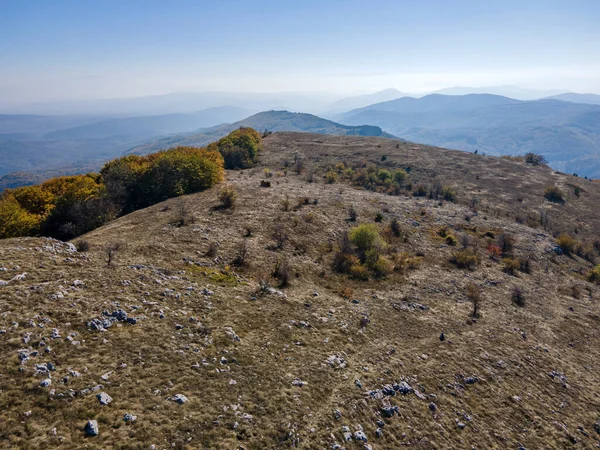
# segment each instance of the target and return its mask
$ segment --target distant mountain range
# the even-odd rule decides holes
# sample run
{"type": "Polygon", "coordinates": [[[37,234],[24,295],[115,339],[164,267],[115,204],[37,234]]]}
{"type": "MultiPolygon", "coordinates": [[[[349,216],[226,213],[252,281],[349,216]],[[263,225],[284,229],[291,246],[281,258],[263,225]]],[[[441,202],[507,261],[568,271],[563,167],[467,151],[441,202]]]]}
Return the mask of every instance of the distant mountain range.
{"type": "Polygon", "coordinates": [[[383,131],[380,127],[367,125],[347,126],[309,114],[301,113],[294,113],[287,111],[266,111],[254,115],[238,122],[200,130],[193,133],[182,133],[162,138],[149,143],[134,147],[126,153],[144,154],[180,145],[193,146],[204,146],[228,134],[235,129],[242,127],[250,127],[260,131],[267,130],[274,132],[281,131],[288,131],[307,132],[321,134],[345,136],[349,135],[374,136],[390,138],[396,137],[383,131]]]}
{"type": "Polygon", "coordinates": [[[105,161],[129,151],[147,152],[178,145],[206,145],[240,126],[277,131],[299,131],[339,135],[397,136],[414,142],[495,155],[510,154],[523,154],[530,151],[544,154],[554,169],[600,179],[600,96],[593,94],[554,93],[546,91],[534,91],[508,86],[482,88],[455,87],[442,90],[456,95],[432,94],[421,97],[410,97],[394,89],[341,99],[329,95],[316,100],[314,95],[293,93],[271,94],[208,93],[172,94],[161,96],[75,103],[76,107],[85,115],[0,115],[0,178],[0,188],[39,181],[48,174],[73,173],[95,170],[105,161]],[[280,102],[321,109],[326,118],[304,113],[295,113],[272,106],[268,111],[249,116],[267,105],[276,105],[280,102]],[[540,100],[521,100],[508,96],[471,93],[462,96],[457,93],[484,90],[508,92],[520,97],[553,95],[540,100]],[[164,114],[130,115],[134,110],[159,111],[164,114]],[[118,115],[106,118],[103,114],[117,107],[123,108],[118,115]],[[199,104],[208,105],[206,109],[197,108],[199,104]]]}
{"type": "Polygon", "coordinates": [[[216,124],[238,121],[252,113],[248,109],[226,106],[211,108],[196,112],[164,115],[109,119],[76,127],[53,131],[45,135],[45,139],[58,140],[83,139],[110,139],[119,138],[127,140],[134,140],[147,139],[168,134],[195,130],[199,128],[214,126],[216,124]]]}
{"type": "Polygon", "coordinates": [[[520,100],[534,100],[564,93],[568,91],[552,90],[539,90],[522,88],[517,86],[505,85],[500,86],[470,87],[457,86],[441,89],[433,92],[433,93],[445,95],[453,95],[486,94],[498,95],[520,100]]]}
{"type": "Polygon", "coordinates": [[[553,100],[521,101],[505,97],[486,94],[473,94],[462,96],[449,96],[433,94],[420,98],[407,97],[371,105],[342,114],[337,117],[340,122],[350,124],[368,123],[380,126],[384,130],[411,141],[442,147],[471,151],[485,152],[492,155],[513,155],[531,152],[544,154],[554,168],[567,172],[600,178],[600,105],[595,105],[553,100]]]}
{"type": "Polygon", "coordinates": [[[563,93],[565,94],[554,95],[546,98],[577,103],[592,104],[600,105],[600,95],[594,94],[563,93]]]}

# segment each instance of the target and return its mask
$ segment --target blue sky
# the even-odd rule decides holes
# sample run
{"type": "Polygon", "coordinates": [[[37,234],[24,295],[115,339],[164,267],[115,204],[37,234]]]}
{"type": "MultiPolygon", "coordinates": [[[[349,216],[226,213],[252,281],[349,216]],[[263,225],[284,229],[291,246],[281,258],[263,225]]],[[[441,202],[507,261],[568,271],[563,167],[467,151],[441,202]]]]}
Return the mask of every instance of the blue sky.
{"type": "Polygon", "coordinates": [[[133,96],[182,91],[327,91],[341,93],[370,92],[391,87],[407,92],[427,91],[455,85],[477,86],[511,84],[540,89],[560,89],[600,93],[600,0],[430,0],[410,1],[303,0],[222,1],[146,0],[43,0],[0,0],[0,98],[9,103],[52,100],[133,96]]]}

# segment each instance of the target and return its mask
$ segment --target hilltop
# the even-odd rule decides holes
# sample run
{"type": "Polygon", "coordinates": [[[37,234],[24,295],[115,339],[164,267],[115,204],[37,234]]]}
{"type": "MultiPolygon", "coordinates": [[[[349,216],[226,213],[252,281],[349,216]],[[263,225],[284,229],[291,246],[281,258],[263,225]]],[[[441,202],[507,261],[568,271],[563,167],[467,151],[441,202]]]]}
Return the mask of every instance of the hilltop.
{"type": "Polygon", "coordinates": [[[191,133],[183,133],[159,139],[130,149],[128,153],[142,154],[179,145],[204,146],[226,135],[232,131],[241,127],[249,127],[259,130],[267,130],[271,132],[286,131],[293,131],[342,136],[348,135],[371,136],[394,138],[391,134],[383,132],[380,127],[360,124],[350,126],[341,124],[310,114],[285,111],[264,111],[232,124],[225,124],[191,133]]]}
{"type": "Polygon", "coordinates": [[[599,183],[556,172],[545,166],[375,137],[279,132],[264,138],[256,167],[226,173],[226,183],[239,195],[232,209],[220,201],[223,184],[189,196],[174,198],[128,214],[68,243],[42,238],[19,238],[0,241],[0,357],[2,370],[0,400],[11,407],[1,413],[0,437],[11,447],[42,448],[272,448],[403,448],[594,448],[600,442],[600,292],[591,272],[600,259],[599,183]],[[98,436],[86,437],[84,427],[89,420],[97,421],[98,436]],[[340,264],[352,261],[350,274],[340,264]]]}

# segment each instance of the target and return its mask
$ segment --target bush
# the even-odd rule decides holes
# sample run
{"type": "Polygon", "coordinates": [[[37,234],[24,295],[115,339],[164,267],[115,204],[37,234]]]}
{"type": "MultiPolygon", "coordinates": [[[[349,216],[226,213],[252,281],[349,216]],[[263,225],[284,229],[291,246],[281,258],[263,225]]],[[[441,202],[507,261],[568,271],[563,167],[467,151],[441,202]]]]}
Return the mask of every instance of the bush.
{"type": "Polygon", "coordinates": [[[475,269],[479,262],[479,257],[473,249],[468,248],[466,249],[458,250],[453,253],[451,260],[457,267],[462,268],[466,268],[471,270],[475,269]]]}
{"type": "Polygon", "coordinates": [[[563,233],[557,238],[556,243],[565,254],[569,255],[574,254],[578,246],[578,241],[570,235],[563,233]]]}
{"type": "Polygon", "coordinates": [[[363,262],[366,258],[366,253],[378,245],[381,241],[378,231],[375,225],[371,224],[363,224],[351,229],[349,237],[351,242],[357,247],[359,257],[363,262]]]}
{"type": "Polygon", "coordinates": [[[538,165],[543,165],[547,164],[547,162],[546,158],[542,155],[537,154],[533,153],[530,152],[525,155],[524,158],[525,163],[537,166],[538,165]]]}
{"type": "Polygon", "coordinates": [[[382,222],[384,218],[382,213],[381,212],[377,212],[379,213],[376,213],[375,220],[376,223],[380,223],[382,222]]]}
{"type": "Polygon", "coordinates": [[[505,257],[511,255],[514,248],[515,242],[515,237],[511,234],[506,233],[502,233],[496,237],[496,244],[499,248],[503,257],[505,257]]]}
{"type": "Polygon", "coordinates": [[[418,185],[413,192],[413,196],[418,197],[423,197],[427,196],[427,190],[426,186],[422,185],[418,185]]]}
{"type": "Polygon", "coordinates": [[[279,282],[279,287],[282,288],[289,286],[291,270],[288,262],[286,258],[281,258],[277,260],[277,261],[273,275],[279,282]]]}
{"type": "Polygon", "coordinates": [[[221,206],[225,209],[229,209],[234,207],[237,199],[237,191],[231,186],[225,186],[219,191],[218,198],[221,203],[221,206]]]}
{"type": "Polygon", "coordinates": [[[392,234],[396,237],[401,237],[402,233],[401,227],[399,222],[396,218],[392,218],[390,222],[390,229],[392,234]]]}
{"type": "Polygon", "coordinates": [[[563,192],[557,187],[555,186],[550,186],[552,187],[547,187],[544,192],[544,197],[548,200],[555,203],[564,203],[564,200],[565,201],[563,192]]]}
{"type": "Polygon", "coordinates": [[[524,293],[522,289],[518,287],[515,287],[512,292],[512,300],[514,304],[520,307],[525,307],[525,300],[524,293]]]}
{"type": "Polygon", "coordinates": [[[357,220],[357,215],[358,215],[356,210],[354,207],[354,205],[351,205],[348,210],[348,213],[349,221],[354,222],[357,220]]]}
{"type": "Polygon", "coordinates": [[[80,240],[75,243],[75,246],[78,252],[88,252],[90,248],[90,245],[88,241],[86,240],[80,240]]]}
{"type": "Polygon", "coordinates": [[[332,170],[330,170],[326,173],[325,178],[325,180],[327,184],[331,184],[335,183],[338,179],[338,176],[336,172],[332,170]]]}
{"type": "Polygon", "coordinates": [[[390,274],[394,271],[394,264],[388,258],[383,256],[379,256],[375,263],[371,265],[371,269],[376,277],[380,278],[384,278],[390,274]]]}
{"type": "Polygon", "coordinates": [[[514,276],[518,270],[520,269],[520,265],[519,261],[514,259],[508,258],[504,258],[502,262],[503,262],[503,271],[514,276]]]}
{"type": "Polygon", "coordinates": [[[473,309],[471,314],[472,318],[480,318],[480,312],[479,312],[481,301],[481,288],[477,285],[471,282],[467,287],[466,295],[473,305],[473,309]]]}
{"type": "Polygon", "coordinates": [[[369,278],[369,271],[365,266],[358,264],[354,264],[356,265],[352,265],[349,271],[351,277],[355,279],[363,281],[367,281],[369,278]]]}
{"type": "Polygon", "coordinates": [[[447,201],[454,202],[456,201],[456,192],[453,188],[447,187],[443,187],[442,190],[441,195],[443,199],[447,201]]]}
{"type": "Polygon", "coordinates": [[[206,148],[211,151],[218,151],[222,155],[224,162],[224,167],[229,170],[242,169],[254,166],[258,159],[259,152],[261,148],[261,136],[254,129],[243,127],[232,132],[227,136],[214,143],[211,144],[206,148]]]}
{"type": "Polygon", "coordinates": [[[406,252],[403,252],[392,255],[392,259],[394,264],[394,270],[401,273],[405,273],[409,270],[417,269],[420,265],[421,261],[419,257],[413,257],[406,252]]]}
{"type": "Polygon", "coordinates": [[[596,282],[594,283],[600,284],[600,263],[599,265],[595,266],[595,268],[591,270],[588,276],[588,280],[591,282],[596,282]]]}
{"type": "Polygon", "coordinates": [[[454,236],[450,235],[447,235],[445,239],[445,243],[450,246],[456,246],[457,244],[457,240],[454,236]]]}

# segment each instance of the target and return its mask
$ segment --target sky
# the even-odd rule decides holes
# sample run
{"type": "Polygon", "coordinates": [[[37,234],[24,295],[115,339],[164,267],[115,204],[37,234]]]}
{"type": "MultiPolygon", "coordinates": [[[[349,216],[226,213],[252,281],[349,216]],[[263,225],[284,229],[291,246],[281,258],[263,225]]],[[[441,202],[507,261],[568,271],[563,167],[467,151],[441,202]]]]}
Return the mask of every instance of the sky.
{"type": "Polygon", "coordinates": [[[393,87],[405,92],[424,92],[451,86],[517,85],[528,88],[600,93],[600,0],[366,0],[220,0],[216,1],[156,0],[0,0],[0,101],[6,105],[48,101],[126,97],[193,91],[274,92],[304,91],[343,94],[366,93],[393,87]]]}

